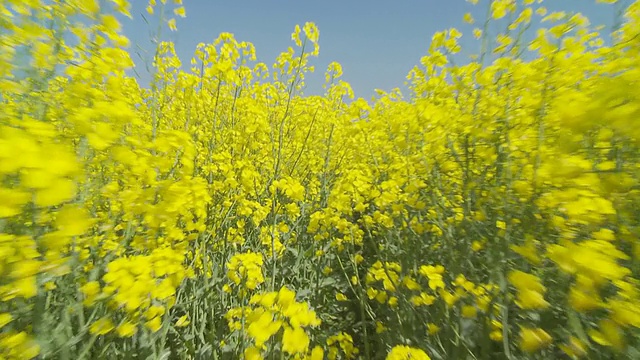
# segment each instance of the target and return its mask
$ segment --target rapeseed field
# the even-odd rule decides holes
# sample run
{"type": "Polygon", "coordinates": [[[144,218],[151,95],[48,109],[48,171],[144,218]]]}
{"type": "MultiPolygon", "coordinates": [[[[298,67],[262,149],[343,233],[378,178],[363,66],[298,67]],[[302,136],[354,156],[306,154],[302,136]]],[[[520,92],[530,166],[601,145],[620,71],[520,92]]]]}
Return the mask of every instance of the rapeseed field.
{"type": "MultiPolygon", "coordinates": [[[[319,55],[319,29],[311,22],[292,28],[291,46],[271,64],[258,62],[253,45],[224,32],[212,44],[199,44],[189,65],[181,63],[171,42],[159,42],[153,62],[153,81],[145,88],[126,72],[134,65],[117,14],[130,15],[127,0],[1,0],[0,13],[0,359],[640,359],[640,2],[603,1],[619,9],[621,23],[610,34],[578,13],[547,11],[542,0],[470,0],[487,9],[487,19],[460,18],[478,27],[472,32],[482,50],[474,61],[458,65],[452,57],[462,51],[456,27],[435,33],[425,55],[407,76],[409,91],[380,92],[374,102],[355,98],[338,62],[326,68],[325,95],[304,95],[305,77],[314,70],[313,59],[319,55]],[[506,22],[503,32],[491,33],[489,24],[506,22]]],[[[175,17],[188,15],[180,0],[149,1],[149,16],[160,16],[166,30],[177,30],[175,17]]]]}

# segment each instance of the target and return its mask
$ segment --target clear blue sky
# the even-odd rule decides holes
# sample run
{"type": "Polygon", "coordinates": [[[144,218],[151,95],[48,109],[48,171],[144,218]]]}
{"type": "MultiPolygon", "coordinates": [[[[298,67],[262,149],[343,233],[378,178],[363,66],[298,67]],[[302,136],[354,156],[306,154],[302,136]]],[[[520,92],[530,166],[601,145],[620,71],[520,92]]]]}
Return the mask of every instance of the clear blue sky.
{"type": "MultiPolygon", "coordinates": [[[[343,79],[351,83],[356,95],[369,99],[377,88],[388,91],[395,87],[402,87],[407,73],[426,53],[431,36],[436,32],[454,26],[464,33],[462,43],[467,55],[477,51],[477,44],[470,33],[474,25],[465,24],[462,20],[464,13],[471,12],[478,22],[484,18],[487,0],[481,0],[479,5],[474,6],[463,0],[320,0],[315,1],[297,0],[184,0],[188,17],[177,19],[178,33],[170,33],[165,26],[164,39],[174,41],[177,53],[186,69],[198,42],[210,43],[222,32],[232,32],[238,41],[252,42],[256,48],[258,59],[270,65],[279,53],[291,45],[290,35],[296,23],[302,25],[308,21],[315,22],[320,29],[320,58],[312,60],[317,70],[307,81],[307,94],[322,94],[323,75],[327,65],[333,61],[341,62],[344,72],[343,79]]],[[[577,10],[588,16],[593,24],[611,25],[614,18],[614,12],[612,6],[596,4],[596,0],[545,0],[544,5],[550,10],[577,10]]],[[[146,50],[150,60],[153,53],[148,31],[156,29],[144,22],[140,14],[145,14],[146,0],[133,0],[133,20],[123,19],[124,31],[132,42],[131,53],[137,52],[136,45],[146,50]]],[[[149,83],[149,77],[137,55],[133,55],[143,86],[149,83]]]]}

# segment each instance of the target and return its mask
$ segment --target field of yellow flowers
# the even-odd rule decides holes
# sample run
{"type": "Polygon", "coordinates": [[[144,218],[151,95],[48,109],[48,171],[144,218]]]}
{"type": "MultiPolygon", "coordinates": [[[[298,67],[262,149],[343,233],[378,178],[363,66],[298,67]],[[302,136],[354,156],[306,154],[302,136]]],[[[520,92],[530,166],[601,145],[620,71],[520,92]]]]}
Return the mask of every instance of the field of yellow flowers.
{"type": "MultiPolygon", "coordinates": [[[[312,22],[293,29],[292,46],[269,65],[257,62],[253,45],[224,32],[214,43],[197,46],[189,69],[184,71],[171,42],[157,43],[152,86],[144,88],[124,72],[133,66],[116,14],[129,15],[127,0],[0,0],[0,359],[577,359],[638,359],[640,353],[640,2],[606,1],[620,10],[620,25],[609,35],[577,13],[547,12],[541,0],[470,0],[487,8],[487,20],[474,31],[482,50],[475,60],[462,65],[453,63],[461,33],[454,28],[434,34],[428,52],[408,75],[409,94],[381,92],[375,101],[356,100],[337,62],[326,69],[326,92],[322,97],[301,94],[319,51],[319,31],[312,22]],[[501,33],[488,34],[489,24],[508,22],[501,33]]],[[[185,15],[181,1],[151,1],[147,12],[185,15]]],[[[163,20],[175,30],[175,19],[163,20]]]]}

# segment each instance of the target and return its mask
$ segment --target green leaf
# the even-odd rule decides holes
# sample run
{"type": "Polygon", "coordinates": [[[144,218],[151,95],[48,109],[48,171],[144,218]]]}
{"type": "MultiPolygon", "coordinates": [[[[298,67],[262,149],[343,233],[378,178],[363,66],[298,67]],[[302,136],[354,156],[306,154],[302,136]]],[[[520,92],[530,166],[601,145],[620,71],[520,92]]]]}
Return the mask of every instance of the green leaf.
{"type": "Polygon", "coordinates": [[[577,335],[579,339],[585,343],[589,343],[589,340],[582,324],[576,311],[570,310],[568,313],[568,320],[569,326],[573,333],[577,335]]]}

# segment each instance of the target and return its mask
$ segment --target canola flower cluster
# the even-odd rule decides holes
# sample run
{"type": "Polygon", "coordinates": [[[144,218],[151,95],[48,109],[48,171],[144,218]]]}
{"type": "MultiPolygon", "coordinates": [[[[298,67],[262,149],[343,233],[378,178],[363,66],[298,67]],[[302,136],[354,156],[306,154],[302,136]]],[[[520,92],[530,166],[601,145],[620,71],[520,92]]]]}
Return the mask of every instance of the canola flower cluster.
{"type": "MultiPolygon", "coordinates": [[[[119,19],[132,16],[128,0],[0,0],[0,359],[222,358],[227,359],[457,359],[638,358],[640,347],[640,125],[640,1],[592,0],[618,13],[615,28],[608,30],[569,10],[550,12],[542,0],[468,0],[466,6],[486,6],[484,24],[465,13],[466,35],[454,27],[435,33],[420,62],[407,74],[408,93],[379,91],[374,100],[355,99],[338,62],[327,66],[323,96],[305,96],[305,81],[319,52],[319,29],[312,23],[294,27],[291,46],[270,65],[257,60],[253,45],[224,32],[210,44],[198,44],[189,65],[183,66],[171,42],[159,42],[152,61],[153,81],[146,89],[126,72],[134,66],[119,19]],[[468,61],[459,63],[461,36],[477,37],[480,51],[468,61]]],[[[176,17],[187,16],[181,0],[150,0],[146,12],[163,30],[177,31],[176,17]]]]}

